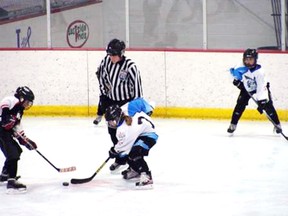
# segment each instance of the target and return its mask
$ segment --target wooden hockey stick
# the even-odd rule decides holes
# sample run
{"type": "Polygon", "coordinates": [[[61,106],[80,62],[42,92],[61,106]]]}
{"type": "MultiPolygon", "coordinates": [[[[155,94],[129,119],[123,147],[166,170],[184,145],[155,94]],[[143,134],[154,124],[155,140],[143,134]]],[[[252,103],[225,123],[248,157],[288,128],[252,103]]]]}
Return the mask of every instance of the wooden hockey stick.
{"type": "MultiPolygon", "coordinates": [[[[281,128],[275,123],[267,113],[264,109],[263,112],[271,123],[273,124],[275,128],[279,129],[281,131],[280,133],[287,141],[288,139],[288,137],[283,133],[281,128]]],[[[258,101],[254,98],[252,94],[246,90],[248,94],[256,104],[258,106],[259,106],[258,101]]]]}
{"type": "MultiPolygon", "coordinates": [[[[59,172],[68,172],[75,171],[76,169],[76,167],[74,166],[69,167],[65,168],[59,168],[57,167],[48,160],[41,152],[36,149],[34,149],[40,156],[44,159],[55,169],[59,172]]],[[[25,140],[28,145],[33,149],[33,147],[26,139],[24,136],[19,133],[15,131],[16,134],[24,140],[25,140]]]]}
{"type": "Polygon", "coordinates": [[[49,163],[53,168],[57,170],[57,171],[62,173],[63,172],[68,172],[75,171],[76,169],[76,167],[74,166],[63,168],[58,168],[53,164],[42,154],[36,149],[35,149],[37,153],[49,163]]]}
{"type": "Polygon", "coordinates": [[[109,161],[110,157],[108,157],[101,165],[91,177],[79,179],[73,178],[69,181],[73,184],[80,184],[90,182],[98,173],[106,164],[109,161]]]}

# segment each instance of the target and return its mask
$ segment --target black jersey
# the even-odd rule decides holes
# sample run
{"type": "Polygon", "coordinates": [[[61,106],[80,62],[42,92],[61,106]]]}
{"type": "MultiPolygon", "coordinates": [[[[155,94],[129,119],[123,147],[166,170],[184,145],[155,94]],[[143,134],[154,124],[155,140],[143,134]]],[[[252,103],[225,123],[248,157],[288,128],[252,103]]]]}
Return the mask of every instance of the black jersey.
{"type": "Polygon", "coordinates": [[[135,64],[132,60],[123,56],[123,59],[115,64],[111,62],[109,55],[107,55],[102,61],[98,69],[97,73],[97,77],[99,81],[101,95],[105,95],[109,98],[114,101],[128,101],[143,96],[142,86],[140,73],[135,64]]]}
{"type": "Polygon", "coordinates": [[[19,99],[14,96],[7,96],[9,97],[5,97],[0,103],[0,124],[1,126],[6,124],[13,115],[17,120],[17,122],[15,123],[15,127],[17,125],[19,126],[21,121],[24,110],[23,106],[21,105],[20,104],[19,99]]]}

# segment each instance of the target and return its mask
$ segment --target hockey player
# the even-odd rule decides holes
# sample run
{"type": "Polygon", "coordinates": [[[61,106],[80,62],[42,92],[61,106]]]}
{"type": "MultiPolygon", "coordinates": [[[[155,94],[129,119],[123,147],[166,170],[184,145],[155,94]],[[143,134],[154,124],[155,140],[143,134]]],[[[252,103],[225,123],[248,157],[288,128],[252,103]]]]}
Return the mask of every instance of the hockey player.
{"type": "Polygon", "coordinates": [[[105,118],[109,125],[113,126],[117,128],[116,134],[118,141],[116,145],[110,149],[109,154],[110,158],[127,158],[127,162],[129,165],[129,169],[123,172],[122,173],[124,179],[131,179],[136,178],[140,176],[140,180],[136,183],[136,187],[141,187],[145,186],[150,187],[153,183],[151,172],[146,161],[144,159],[145,156],[147,156],[151,148],[156,144],[158,137],[155,130],[155,126],[152,120],[148,115],[143,112],[137,112],[133,117],[125,115],[121,108],[117,105],[113,105],[108,107],[106,111],[105,118]]]}
{"type": "Polygon", "coordinates": [[[25,136],[24,132],[21,126],[21,120],[24,113],[24,110],[28,110],[33,104],[34,98],[34,93],[26,86],[18,87],[14,95],[15,96],[8,96],[3,99],[0,104],[0,147],[6,159],[0,175],[0,182],[7,182],[7,192],[26,192],[26,185],[20,183],[17,179],[17,173],[18,161],[22,152],[22,150],[19,144],[23,145],[29,149],[29,150],[33,150],[37,148],[37,144],[25,136]]]}
{"type": "MultiPolygon", "coordinates": [[[[106,54],[107,54],[101,62],[97,70],[96,75],[99,82],[100,98],[96,119],[94,121],[97,125],[100,121],[107,108],[112,105],[116,105],[121,106],[132,100],[143,96],[142,85],[140,73],[135,63],[129,58],[125,57],[125,50],[126,46],[124,41],[115,38],[110,41],[107,46],[106,50],[106,54]]],[[[114,163],[110,167],[111,171],[118,169],[121,165],[125,165],[126,161],[116,158],[114,163]]],[[[108,132],[112,141],[114,145],[117,143],[116,133],[116,129],[108,126],[108,132]]]]}
{"type": "Polygon", "coordinates": [[[230,72],[234,78],[233,83],[236,87],[240,89],[240,93],[238,97],[236,105],[233,111],[231,122],[227,132],[231,134],[235,131],[239,120],[247,105],[251,94],[257,102],[258,106],[257,110],[261,115],[263,112],[263,110],[269,115],[271,119],[277,126],[273,128],[276,133],[281,133],[282,131],[280,122],[271,97],[271,93],[269,88],[269,84],[266,80],[265,74],[260,64],[257,64],[258,54],[256,49],[247,49],[243,54],[243,64],[239,67],[230,69],[230,72]]]}

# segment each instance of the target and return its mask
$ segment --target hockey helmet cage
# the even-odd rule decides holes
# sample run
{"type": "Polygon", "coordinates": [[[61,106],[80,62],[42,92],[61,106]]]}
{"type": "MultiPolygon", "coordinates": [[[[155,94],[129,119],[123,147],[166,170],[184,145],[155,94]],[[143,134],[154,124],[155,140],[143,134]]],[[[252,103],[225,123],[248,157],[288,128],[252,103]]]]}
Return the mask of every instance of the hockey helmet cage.
{"type": "Polygon", "coordinates": [[[248,49],[244,51],[243,56],[243,63],[246,67],[250,68],[254,68],[256,66],[258,57],[258,53],[256,49],[252,49],[248,48],[248,49]],[[250,65],[250,64],[245,63],[245,59],[248,58],[254,58],[254,64],[250,65]]]}
{"type": "Polygon", "coordinates": [[[23,100],[27,100],[33,102],[35,98],[34,94],[30,88],[26,86],[22,86],[24,87],[18,87],[16,90],[15,97],[19,98],[20,99],[21,97],[25,99],[23,100]]]}
{"type": "Polygon", "coordinates": [[[105,118],[107,122],[109,127],[113,128],[117,127],[117,126],[119,123],[121,119],[122,115],[122,109],[117,105],[113,105],[111,106],[110,106],[106,109],[105,114],[105,118]]]}
{"type": "Polygon", "coordinates": [[[106,51],[107,54],[113,56],[117,56],[122,57],[124,54],[126,46],[124,42],[125,41],[122,41],[118,39],[114,39],[110,41],[107,46],[106,51]]]}

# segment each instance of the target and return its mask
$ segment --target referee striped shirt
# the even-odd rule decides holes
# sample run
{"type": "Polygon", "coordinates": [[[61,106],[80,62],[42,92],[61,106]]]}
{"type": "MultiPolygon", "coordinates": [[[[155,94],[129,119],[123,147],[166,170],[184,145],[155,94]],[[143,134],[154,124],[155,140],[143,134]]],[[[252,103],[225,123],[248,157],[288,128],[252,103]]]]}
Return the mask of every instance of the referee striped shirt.
{"type": "Polygon", "coordinates": [[[99,81],[100,91],[101,95],[105,95],[114,101],[118,101],[131,100],[143,96],[143,93],[140,73],[135,64],[132,60],[123,56],[122,60],[113,65],[108,54],[106,56],[102,61],[96,73],[97,77],[99,81]]]}

